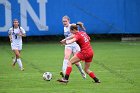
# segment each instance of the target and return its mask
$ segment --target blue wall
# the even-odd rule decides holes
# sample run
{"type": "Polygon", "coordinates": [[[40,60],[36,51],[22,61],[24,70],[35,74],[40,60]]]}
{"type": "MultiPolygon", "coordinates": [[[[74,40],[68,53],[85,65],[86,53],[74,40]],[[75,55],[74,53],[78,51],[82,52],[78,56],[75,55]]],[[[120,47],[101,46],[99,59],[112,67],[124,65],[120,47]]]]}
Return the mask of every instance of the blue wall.
{"type": "MultiPolygon", "coordinates": [[[[12,19],[16,18],[20,20],[20,22],[25,23],[21,20],[25,20],[27,21],[27,25],[30,29],[26,29],[27,33],[28,36],[41,35],[62,35],[63,33],[62,17],[67,14],[71,19],[71,23],[76,23],[74,22],[80,21],[84,22],[85,26],[87,29],[87,33],[92,34],[120,34],[118,33],[125,34],[140,34],[140,0],[2,0],[0,2],[0,36],[7,36],[7,32],[9,28],[12,24],[12,19]],[[45,13],[44,24],[42,21],[41,23],[34,19],[32,18],[36,18],[32,14],[30,10],[28,10],[29,6],[27,5],[30,5],[37,18],[41,20],[40,15],[41,13],[45,13]],[[11,17],[12,18],[7,19],[10,26],[9,26],[3,30],[2,31],[3,28],[6,24],[6,16],[10,16],[10,15],[6,14],[5,14],[6,9],[11,12],[11,17]],[[44,1],[45,9],[40,9],[40,4],[37,2],[42,2],[44,1]],[[28,8],[27,9],[26,13],[21,12],[26,8],[28,8]],[[11,6],[11,8],[10,9],[9,4],[6,3],[9,2],[11,6]],[[25,7],[20,7],[23,5],[25,7]],[[41,25],[37,27],[38,26],[36,24],[41,25]]],[[[23,24],[20,25],[24,28],[23,24]]]]}

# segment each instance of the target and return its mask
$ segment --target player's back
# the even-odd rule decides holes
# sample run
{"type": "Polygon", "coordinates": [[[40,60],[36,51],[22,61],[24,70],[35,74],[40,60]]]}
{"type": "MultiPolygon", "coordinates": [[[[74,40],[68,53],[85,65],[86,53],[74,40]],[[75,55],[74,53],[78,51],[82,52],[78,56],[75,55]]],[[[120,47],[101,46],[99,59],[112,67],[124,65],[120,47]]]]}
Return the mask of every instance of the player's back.
{"type": "Polygon", "coordinates": [[[90,42],[90,37],[85,33],[87,32],[80,31],[76,33],[75,36],[77,40],[78,41],[76,41],[79,46],[80,46],[81,50],[81,51],[85,51],[93,48],[91,47],[90,42]]]}

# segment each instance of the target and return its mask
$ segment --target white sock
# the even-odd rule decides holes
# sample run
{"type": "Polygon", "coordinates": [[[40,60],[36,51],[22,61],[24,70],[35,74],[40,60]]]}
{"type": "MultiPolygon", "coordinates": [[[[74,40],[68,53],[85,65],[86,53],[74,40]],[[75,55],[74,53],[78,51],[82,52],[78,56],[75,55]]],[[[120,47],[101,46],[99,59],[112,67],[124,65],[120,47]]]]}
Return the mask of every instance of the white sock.
{"type": "Polygon", "coordinates": [[[80,62],[79,61],[79,65],[76,65],[79,70],[81,73],[82,74],[84,74],[85,73],[83,69],[82,70],[82,66],[80,62]]]}
{"type": "Polygon", "coordinates": [[[19,59],[18,57],[17,62],[21,70],[23,67],[22,62],[20,58],[19,59]]]}
{"type": "Polygon", "coordinates": [[[63,62],[62,71],[64,75],[65,75],[68,63],[69,60],[68,59],[64,59],[63,62]]]}

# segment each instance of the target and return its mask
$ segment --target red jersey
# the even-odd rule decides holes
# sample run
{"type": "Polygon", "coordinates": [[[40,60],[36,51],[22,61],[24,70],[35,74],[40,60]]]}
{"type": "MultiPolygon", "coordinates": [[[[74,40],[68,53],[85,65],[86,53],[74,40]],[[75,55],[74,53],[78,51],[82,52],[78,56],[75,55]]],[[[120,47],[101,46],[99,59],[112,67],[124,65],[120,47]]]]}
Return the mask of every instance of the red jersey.
{"type": "Polygon", "coordinates": [[[81,52],[86,52],[90,50],[91,52],[92,48],[90,44],[90,37],[85,33],[87,32],[80,31],[76,33],[75,36],[77,44],[80,46],[81,50],[81,52]]]}

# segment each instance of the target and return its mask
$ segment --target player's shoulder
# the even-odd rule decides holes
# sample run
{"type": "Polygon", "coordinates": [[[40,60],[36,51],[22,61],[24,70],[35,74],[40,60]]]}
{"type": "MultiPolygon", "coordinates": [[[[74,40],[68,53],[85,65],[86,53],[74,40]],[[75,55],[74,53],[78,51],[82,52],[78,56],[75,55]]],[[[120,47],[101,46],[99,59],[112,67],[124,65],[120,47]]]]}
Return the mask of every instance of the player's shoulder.
{"type": "Polygon", "coordinates": [[[20,27],[21,30],[24,30],[23,27],[20,27]]]}
{"type": "Polygon", "coordinates": [[[25,32],[25,29],[24,29],[21,27],[20,26],[21,31],[25,32]]]}
{"type": "Polygon", "coordinates": [[[73,24],[69,24],[69,28],[71,25],[73,24]]]}
{"type": "Polygon", "coordinates": [[[84,31],[79,31],[79,33],[83,34],[87,33],[84,31]]]}
{"type": "Polygon", "coordinates": [[[78,31],[77,34],[81,34],[85,32],[82,31],[78,31]]]}
{"type": "Polygon", "coordinates": [[[82,37],[80,36],[86,33],[83,31],[78,31],[75,35],[79,37],[82,37]]]}
{"type": "Polygon", "coordinates": [[[13,30],[13,27],[12,27],[10,28],[9,29],[9,30],[13,30]]]}

